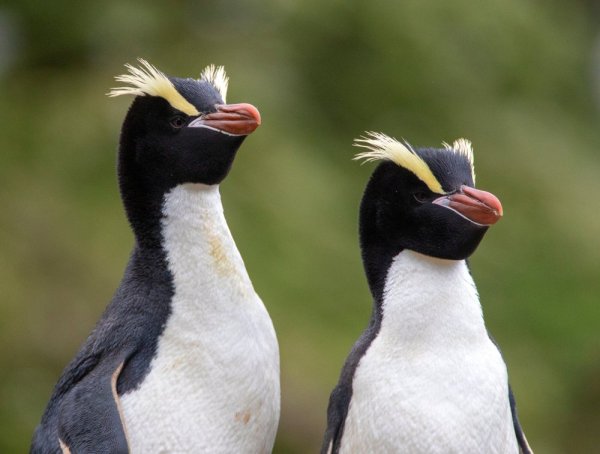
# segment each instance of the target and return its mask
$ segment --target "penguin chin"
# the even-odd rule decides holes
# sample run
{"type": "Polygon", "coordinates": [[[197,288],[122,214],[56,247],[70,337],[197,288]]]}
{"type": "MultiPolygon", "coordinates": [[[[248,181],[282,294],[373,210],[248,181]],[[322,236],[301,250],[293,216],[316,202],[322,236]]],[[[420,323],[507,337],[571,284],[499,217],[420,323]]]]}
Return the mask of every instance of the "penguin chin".
{"type": "Polygon", "coordinates": [[[459,261],[468,259],[474,252],[477,246],[474,247],[474,248],[466,253],[462,251],[443,251],[431,253],[426,253],[420,252],[430,257],[444,260],[455,261],[459,261]]]}
{"type": "Polygon", "coordinates": [[[187,141],[179,153],[174,153],[169,163],[172,180],[175,186],[187,183],[213,185],[221,183],[228,175],[234,162],[239,148],[246,136],[230,136],[204,128],[192,128],[188,133],[191,137],[186,137],[187,141]]]}
{"type": "Polygon", "coordinates": [[[461,234],[439,239],[437,241],[423,242],[416,244],[407,245],[406,248],[430,257],[441,259],[457,261],[468,259],[476,250],[487,231],[487,227],[483,226],[476,226],[472,224],[474,228],[469,232],[464,232],[461,234]]]}
{"type": "Polygon", "coordinates": [[[192,169],[181,174],[179,178],[175,179],[175,180],[171,187],[175,187],[186,184],[202,185],[211,186],[218,185],[226,178],[230,171],[233,164],[233,158],[230,163],[225,163],[217,168],[214,168],[207,172],[205,169],[195,171],[192,169]]]}

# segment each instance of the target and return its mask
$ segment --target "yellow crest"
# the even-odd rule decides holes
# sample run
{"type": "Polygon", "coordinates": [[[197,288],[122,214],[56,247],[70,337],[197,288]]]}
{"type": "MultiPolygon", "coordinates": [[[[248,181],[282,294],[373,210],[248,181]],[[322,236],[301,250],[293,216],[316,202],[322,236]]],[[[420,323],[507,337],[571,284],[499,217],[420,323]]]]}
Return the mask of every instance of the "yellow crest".
{"type": "Polygon", "coordinates": [[[461,155],[465,157],[468,161],[470,165],[471,169],[471,173],[474,184],[475,182],[474,157],[473,149],[472,144],[468,139],[460,138],[455,140],[452,145],[444,142],[442,144],[446,150],[452,151],[461,155]]]}
{"type": "Polygon", "coordinates": [[[193,116],[201,115],[199,111],[179,93],[167,76],[145,60],[138,58],[141,67],[137,68],[129,64],[125,65],[129,73],[114,77],[116,80],[130,85],[128,86],[113,88],[107,95],[113,97],[123,95],[145,96],[145,95],[162,97],[173,107],[188,115],[193,116]]]}
{"type": "Polygon", "coordinates": [[[430,190],[435,193],[443,194],[446,193],[428,165],[408,144],[406,145],[393,138],[381,133],[375,132],[367,132],[366,136],[356,139],[354,145],[360,147],[368,149],[359,153],[353,158],[356,160],[364,159],[364,163],[379,160],[389,160],[413,173],[418,178],[425,183],[430,190]]]}
{"type": "Polygon", "coordinates": [[[211,64],[204,69],[201,74],[201,80],[205,81],[211,84],[218,91],[225,104],[226,98],[228,87],[228,78],[226,74],[223,66],[216,67],[215,65],[211,64]]]}

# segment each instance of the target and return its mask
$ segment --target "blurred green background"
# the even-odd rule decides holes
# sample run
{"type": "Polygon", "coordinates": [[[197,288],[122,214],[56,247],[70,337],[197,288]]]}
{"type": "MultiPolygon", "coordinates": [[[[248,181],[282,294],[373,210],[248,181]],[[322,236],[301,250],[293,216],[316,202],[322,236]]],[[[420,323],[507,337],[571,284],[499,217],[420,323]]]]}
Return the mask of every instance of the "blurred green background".
{"type": "Polygon", "coordinates": [[[229,102],[253,102],[262,112],[263,126],[246,141],[230,175],[222,187],[226,215],[254,283],[271,314],[280,340],[282,373],[282,415],[275,453],[314,453],[320,445],[328,396],[350,347],[366,325],[371,303],[362,269],[357,242],[357,210],[362,191],[373,166],[352,163],[352,140],[366,130],[378,130],[425,147],[467,136],[474,142],[479,187],[494,192],[503,202],[506,217],[490,231],[471,261],[489,328],[502,347],[520,409],[521,420],[533,448],[540,453],[596,453],[600,444],[600,203],[600,112],[600,46],[598,42],[600,11],[592,0],[489,0],[321,1],[264,0],[199,2],[176,0],[153,3],[129,0],[77,1],[4,0],[0,7],[0,174],[2,193],[0,236],[0,453],[24,453],[59,374],[90,331],[118,284],[133,240],[122,211],[115,180],[115,152],[121,122],[131,99],[105,97],[124,64],[142,56],[170,75],[197,76],[207,63],[225,64],[230,78],[229,102]]]}

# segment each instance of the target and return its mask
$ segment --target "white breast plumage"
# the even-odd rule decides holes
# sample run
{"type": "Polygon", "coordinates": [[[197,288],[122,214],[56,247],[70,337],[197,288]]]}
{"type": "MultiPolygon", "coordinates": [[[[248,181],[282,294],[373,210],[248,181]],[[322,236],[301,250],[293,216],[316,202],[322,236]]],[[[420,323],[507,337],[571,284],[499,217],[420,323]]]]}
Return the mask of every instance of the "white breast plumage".
{"type": "Polygon", "coordinates": [[[346,420],[340,451],[344,453],[368,452],[387,453],[517,453],[518,449],[509,406],[507,372],[499,351],[491,341],[486,330],[476,289],[465,262],[435,259],[407,250],[396,256],[388,273],[384,292],[383,315],[380,331],[359,363],[354,376],[352,398],[346,420]]]}
{"type": "Polygon", "coordinates": [[[279,417],[279,353],[273,326],[264,306],[254,290],[224,218],[218,187],[186,184],[177,187],[164,197],[162,229],[168,264],[174,280],[174,294],[171,304],[172,311],[158,343],[157,353],[150,366],[148,374],[138,388],[122,396],[121,402],[131,448],[133,453],[184,452],[236,452],[271,453],[279,417]]]}

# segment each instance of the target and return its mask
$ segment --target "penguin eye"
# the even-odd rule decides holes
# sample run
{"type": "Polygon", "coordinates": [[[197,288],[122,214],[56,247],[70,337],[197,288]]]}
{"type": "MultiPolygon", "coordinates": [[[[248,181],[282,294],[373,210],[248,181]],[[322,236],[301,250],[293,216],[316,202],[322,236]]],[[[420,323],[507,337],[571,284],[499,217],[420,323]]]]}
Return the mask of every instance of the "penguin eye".
{"type": "Polygon", "coordinates": [[[428,201],[429,200],[429,196],[426,192],[422,191],[416,191],[412,193],[413,197],[416,201],[420,203],[424,203],[428,201]]]}
{"type": "Polygon", "coordinates": [[[171,126],[174,128],[178,129],[182,128],[185,124],[186,122],[184,117],[180,115],[175,115],[177,116],[172,117],[170,121],[171,126]]]}

